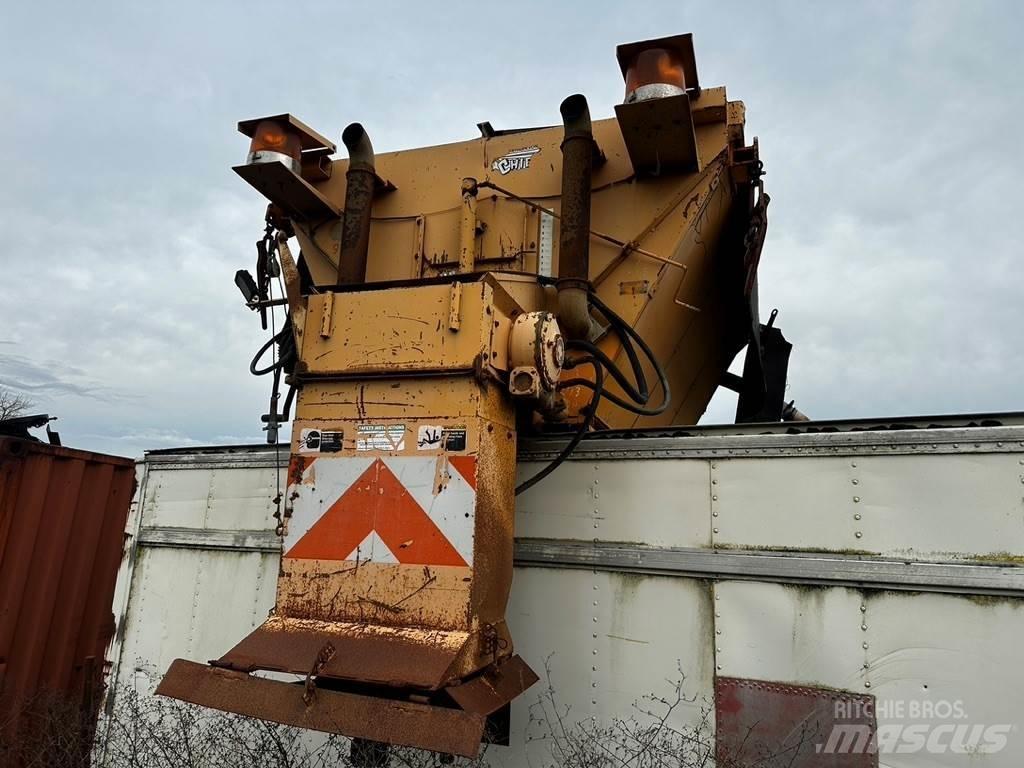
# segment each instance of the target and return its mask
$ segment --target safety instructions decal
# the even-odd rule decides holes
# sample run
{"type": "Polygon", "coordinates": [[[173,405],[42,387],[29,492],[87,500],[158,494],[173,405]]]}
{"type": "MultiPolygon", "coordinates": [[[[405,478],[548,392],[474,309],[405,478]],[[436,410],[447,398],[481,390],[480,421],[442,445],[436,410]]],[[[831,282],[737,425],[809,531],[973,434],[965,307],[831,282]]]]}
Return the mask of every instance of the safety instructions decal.
{"type": "Polygon", "coordinates": [[[406,428],[404,424],[360,424],[355,427],[356,451],[402,451],[405,447],[405,436],[406,428]]]}

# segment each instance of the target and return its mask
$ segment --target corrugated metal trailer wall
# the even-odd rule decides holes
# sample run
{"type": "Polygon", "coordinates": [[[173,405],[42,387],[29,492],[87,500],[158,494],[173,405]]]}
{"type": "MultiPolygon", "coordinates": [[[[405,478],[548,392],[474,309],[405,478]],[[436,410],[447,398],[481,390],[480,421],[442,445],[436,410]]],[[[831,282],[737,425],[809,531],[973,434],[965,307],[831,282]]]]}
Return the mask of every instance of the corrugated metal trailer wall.
{"type": "MultiPolygon", "coordinates": [[[[586,751],[615,749],[609,740],[633,739],[675,704],[659,732],[662,746],[704,749],[679,765],[709,765],[715,755],[765,764],[764,749],[793,766],[961,766],[966,752],[992,766],[1018,766],[1024,758],[1024,737],[1019,732],[1024,694],[1015,681],[1024,665],[1024,496],[1024,428],[1006,426],[803,434],[730,434],[700,429],[685,437],[587,441],[556,475],[518,499],[515,583],[508,615],[519,653],[542,674],[542,681],[513,704],[510,747],[490,747],[487,764],[510,766],[575,764],[586,751]]],[[[214,659],[259,623],[272,606],[280,547],[273,533],[271,498],[277,493],[273,450],[255,447],[154,453],[145,461],[132,567],[126,573],[116,674],[118,689],[149,693],[175,657],[214,659]]],[[[525,449],[522,473],[527,477],[557,453],[560,445],[537,443],[525,449]]]]}
{"type": "Polygon", "coordinates": [[[105,652],[115,631],[111,604],[124,544],[124,528],[133,494],[135,461],[20,439],[0,438],[0,715],[10,737],[14,715],[41,694],[61,694],[70,705],[96,706],[100,699],[105,652]]]}

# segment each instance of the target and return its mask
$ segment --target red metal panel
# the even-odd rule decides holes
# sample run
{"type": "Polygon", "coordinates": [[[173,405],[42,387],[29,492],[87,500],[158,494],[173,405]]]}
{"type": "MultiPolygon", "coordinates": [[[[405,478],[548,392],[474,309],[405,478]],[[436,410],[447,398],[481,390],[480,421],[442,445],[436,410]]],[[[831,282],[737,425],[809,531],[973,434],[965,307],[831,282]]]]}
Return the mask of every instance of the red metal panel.
{"type": "Polygon", "coordinates": [[[716,761],[719,766],[782,765],[792,768],[878,768],[874,697],[831,689],[800,686],[756,680],[718,677],[715,684],[716,724],[716,761]]]}
{"type": "Polygon", "coordinates": [[[134,489],[134,460],[15,439],[0,438],[0,718],[7,723],[11,714],[42,693],[58,693],[69,702],[94,708],[98,701],[98,678],[114,628],[112,610],[113,592],[123,549],[125,524],[134,489]]]}

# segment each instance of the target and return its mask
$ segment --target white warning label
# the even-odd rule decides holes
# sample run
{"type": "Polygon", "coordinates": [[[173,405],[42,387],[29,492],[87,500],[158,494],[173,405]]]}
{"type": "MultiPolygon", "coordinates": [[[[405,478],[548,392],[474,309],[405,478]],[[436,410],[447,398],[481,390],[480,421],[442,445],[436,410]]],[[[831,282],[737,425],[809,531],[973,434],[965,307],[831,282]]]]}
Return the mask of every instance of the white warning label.
{"type": "Polygon", "coordinates": [[[443,427],[439,425],[420,425],[418,429],[417,446],[417,450],[429,450],[441,447],[444,433],[443,427]]]}
{"type": "Polygon", "coordinates": [[[405,449],[405,436],[406,428],[404,424],[361,424],[356,426],[356,451],[400,451],[405,449]]]}
{"type": "Polygon", "coordinates": [[[428,450],[441,449],[456,452],[466,450],[466,427],[462,425],[450,427],[438,425],[419,425],[417,439],[417,450],[428,450]]]}
{"type": "Polygon", "coordinates": [[[298,446],[299,453],[337,452],[342,450],[343,436],[341,431],[332,431],[313,428],[302,429],[298,446]]]}

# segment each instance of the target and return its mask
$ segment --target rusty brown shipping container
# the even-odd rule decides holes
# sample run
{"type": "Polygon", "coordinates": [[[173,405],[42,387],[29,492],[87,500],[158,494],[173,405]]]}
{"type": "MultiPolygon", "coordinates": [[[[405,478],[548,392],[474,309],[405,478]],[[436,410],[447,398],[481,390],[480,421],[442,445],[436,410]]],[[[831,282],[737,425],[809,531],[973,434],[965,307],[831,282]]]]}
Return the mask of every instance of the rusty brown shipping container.
{"type": "Polygon", "coordinates": [[[61,701],[85,715],[85,722],[94,722],[100,694],[105,653],[115,628],[111,608],[117,572],[121,560],[126,520],[134,489],[134,461],[127,459],[18,439],[0,438],[0,712],[1,736],[14,737],[22,711],[45,696],[61,701]]]}

